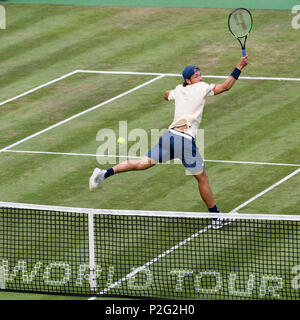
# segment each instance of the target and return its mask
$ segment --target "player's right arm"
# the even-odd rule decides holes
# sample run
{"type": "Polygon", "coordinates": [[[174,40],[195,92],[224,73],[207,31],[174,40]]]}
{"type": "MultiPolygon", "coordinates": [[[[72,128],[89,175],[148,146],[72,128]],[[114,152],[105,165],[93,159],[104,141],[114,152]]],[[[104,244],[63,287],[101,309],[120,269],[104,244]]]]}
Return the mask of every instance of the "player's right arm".
{"type": "MultiPolygon", "coordinates": [[[[224,83],[215,85],[215,86],[213,89],[214,95],[217,95],[225,91],[226,91],[230,90],[235,83],[237,79],[235,79],[231,74],[225,81],[224,83]]],[[[237,64],[236,68],[241,71],[248,63],[248,56],[246,56],[241,58],[239,63],[237,64]]]]}

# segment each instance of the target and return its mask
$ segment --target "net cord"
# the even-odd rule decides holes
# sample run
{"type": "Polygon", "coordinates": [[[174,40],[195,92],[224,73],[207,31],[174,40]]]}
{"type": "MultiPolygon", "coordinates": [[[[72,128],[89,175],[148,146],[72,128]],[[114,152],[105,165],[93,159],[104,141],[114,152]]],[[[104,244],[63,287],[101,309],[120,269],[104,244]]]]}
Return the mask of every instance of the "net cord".
{"type": "Polygon", "coordinates": [[[266,214],[254,213],[250,214],[246,213],[218,213],[196,212],[168,211],[154,211],[132,210],[99,209],[89,208],[68,207],[64,206],[41,205],[33,204],[20,203],[6,202],[0,202],[0,207],[32,210],[47,211],[54,211],[64,213],[70,213],[104,215],[117,215],[138,216],[161,217],[195,218],[224,218],[225,215],[227,215],[234,219],[262,220],[281,220],[300,221],[300,213],[295,215],[281,214],[280,215],[274,214],[266,214]]]}

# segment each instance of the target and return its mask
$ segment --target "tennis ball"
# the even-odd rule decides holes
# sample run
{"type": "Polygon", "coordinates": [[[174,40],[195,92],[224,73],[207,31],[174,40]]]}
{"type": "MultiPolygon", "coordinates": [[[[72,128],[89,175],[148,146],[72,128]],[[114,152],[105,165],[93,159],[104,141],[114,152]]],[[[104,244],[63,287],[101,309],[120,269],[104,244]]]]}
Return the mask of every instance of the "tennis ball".
{"type": "Polygon", "coordinates": [[[119,137],[117,141],[119,144],[123,144],[125,141],[126,140],[122,137],[119,137]]]}

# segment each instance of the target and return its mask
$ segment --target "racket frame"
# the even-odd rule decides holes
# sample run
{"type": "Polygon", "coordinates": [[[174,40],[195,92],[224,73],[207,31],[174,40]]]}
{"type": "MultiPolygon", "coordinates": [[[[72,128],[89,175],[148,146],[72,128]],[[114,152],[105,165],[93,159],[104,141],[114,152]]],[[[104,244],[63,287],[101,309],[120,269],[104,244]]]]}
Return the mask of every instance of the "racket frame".
{"type": "Polygon", "coordinates": [[[242,50],[243,57],[244,56],[246,56],[246,43],[248,36],[251,31],[253,24],[253,20],[251,12],[248,9],[244,8],[236,8],[229,14],[228,19],[228,26],[229,30],[232,34],[239,42],[241,46],[242,50]],[[230,19],[233,13],[234,13],[239,10],[243,10],[247,11],[250,17],[251,21],[251,25],[248,31],[244,36],[240,36],[240,37],[235,35],[231,29],[230,24],[230,19]],[[241,39],[243,39],[244,37],[244,43],[242,43],[241,39]]]}

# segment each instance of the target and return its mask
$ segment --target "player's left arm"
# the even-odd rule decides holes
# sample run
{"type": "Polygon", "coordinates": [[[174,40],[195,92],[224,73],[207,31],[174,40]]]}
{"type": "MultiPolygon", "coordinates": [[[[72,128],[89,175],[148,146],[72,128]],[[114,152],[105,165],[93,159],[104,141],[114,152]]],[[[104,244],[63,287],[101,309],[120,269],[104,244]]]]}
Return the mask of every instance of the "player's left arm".
{"type": "Polygon", "coordinates": [[[216,86],[212,89],[214,93],[214,95],[217,95],[223,92],[230,90],[235,83],[238,78],[241,71],[248,63],[248,56],[246,56],[241,58],[239,63],[237,64],[236,68],[232,73],[224,82],[225,83],[214,85],[216,86]]]}
{"type": "Polygon", "coordinates": [[[169,100],[169,96],[171,92],[171,90],[166,90],[168,91],[165,91],[164,95],[164,99],[167,100],[169,100]]]}

